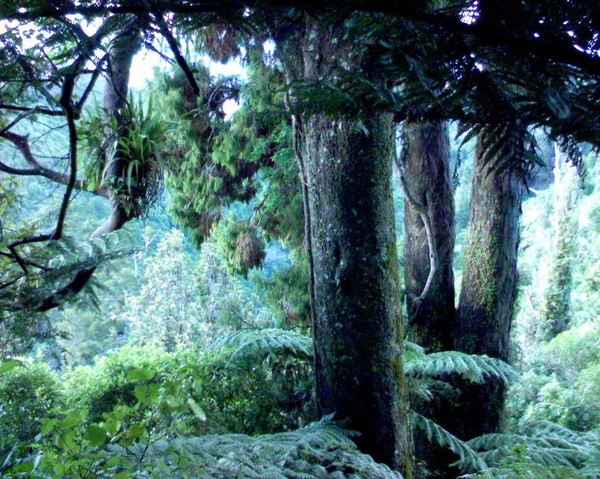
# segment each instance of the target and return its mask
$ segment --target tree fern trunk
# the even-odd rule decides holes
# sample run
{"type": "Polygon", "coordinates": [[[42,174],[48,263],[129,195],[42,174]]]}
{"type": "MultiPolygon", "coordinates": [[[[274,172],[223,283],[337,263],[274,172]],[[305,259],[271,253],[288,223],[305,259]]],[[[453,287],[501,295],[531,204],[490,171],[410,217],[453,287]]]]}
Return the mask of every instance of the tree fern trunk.
{"type": "MultiPolygon", "coordinates": [[[[509,336],[517,290],[517,256],[519,237],[519,223],[522,195],[522,184],[516,174],[514,163],[518,160],[510,148],[501,148],[500,153],[490,154],[488,148],[484,152],[483,139],[479,136],[477,148],[472,189],[471,212],[460,296],[458,315],[459,321],[456,336],[456,349],[470,354],[482,354],[508,361],[509,336]]],[[[481,385],[462,384],[462,400],[458,406],[457,429],[464,440],[483,434],[499,431],[504,392],[504,386],[497,380],[490,380],[481,385]]]]}

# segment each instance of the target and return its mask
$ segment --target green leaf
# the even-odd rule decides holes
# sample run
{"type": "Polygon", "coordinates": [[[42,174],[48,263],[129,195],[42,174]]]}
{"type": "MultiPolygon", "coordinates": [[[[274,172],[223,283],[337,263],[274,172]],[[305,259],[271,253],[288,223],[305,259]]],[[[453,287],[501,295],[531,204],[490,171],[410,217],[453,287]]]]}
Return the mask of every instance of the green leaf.
{"type": "Polygon", "coordinates": [[[54,427],[58,422],[59,421],[56,418],[50,419],[44,421],[42,426],[40,430],[41,435],[45,435],[52,431],[54,427]]]}
{"type": "Polygon", "coordinates": [[[137,399],[141,404],[146,405],[152,405],[156,401],[159,396],[160,389],[160,385],[156,384],[150,384],[146,385],[142,385],[138,386],[134,389],[134,394],[137,399]]]}
{"type": "Polygon", "coordinates": [[[206,421],[206,415],[205,413],[197,404],[192,398],[188,398],[187,402],[190,408],[196,417],[201,421],[206,421]]]}
{"type": "Polygon", "coordinates": [[[12,360],[14,361],[0,361],[0,374],[4,374],[10,371],[15,368],[20,364],[18,363],[20,362],[12,360]]]}
{"type": "Polygon", "coordinates": [[[85,434],[83,439],[87,440],[92,447],[97,446],[104,444],[106,437],[106,430],[102,427],[96,424],[91,424],[85,434]]]}
{"type": "Polygon", "coordinates": [[[82,422],[83,416],[83,411],[72,411],[59,423],[59,427],[63,430],[69,429],[78,424],[82,422]]]}
{"type": "Polygon", "coordinates": [[[136,368],[128,371],[127,376],[128,380],[136,382],[141,382],[153,379],[155,375],[155,371],[148,369],[140,368],[136,368]]]}

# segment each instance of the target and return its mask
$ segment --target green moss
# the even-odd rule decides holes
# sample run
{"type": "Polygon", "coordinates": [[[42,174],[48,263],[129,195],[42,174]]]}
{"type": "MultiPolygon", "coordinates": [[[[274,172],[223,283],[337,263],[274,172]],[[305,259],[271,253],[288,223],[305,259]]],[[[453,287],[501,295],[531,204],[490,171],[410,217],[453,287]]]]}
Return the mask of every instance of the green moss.
{"type": "Polygon", "coordinates": [[[477,231],[472,231],[464,267],[466,281],[470,290],[474,292],[471,297],[471,301],[477,301],[476,306],[485,311],[488,318],[494,318],[497,306],[498,296],[497,292],[498,288],[496,270],[496,263],[495,254],[499,249],[499,241],[497,234],[491,233],[489,244],[485,240],[487,236],[477,231]]]}

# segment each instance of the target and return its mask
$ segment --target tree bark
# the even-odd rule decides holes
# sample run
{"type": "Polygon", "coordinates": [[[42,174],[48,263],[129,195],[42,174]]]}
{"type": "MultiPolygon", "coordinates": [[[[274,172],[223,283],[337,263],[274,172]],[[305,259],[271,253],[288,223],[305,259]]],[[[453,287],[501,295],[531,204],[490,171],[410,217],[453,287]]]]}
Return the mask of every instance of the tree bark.
{"type": "MultiPolygon", "coordinates": [[[[523,186],[515,173],[513,153],[504,148],[499,162],[483,148],[483,141],[481,136],[478,140],[472,187],[471,212],[459,304],[456,338],[456,349],[471,354],[484,354],[507,361],[509,336],[517,290],[517,257],[519,237],[519,223],[523,186]]],[[[457,406],[456,429],[460,437],[464,439],[499,431],[505,386],[496,378],[481,384],[461,384],[462,400],[457,406]]]]}
{"type": "MultiPolygon", "coordinates": [[[[453,264],[453,255],[455,239],[455,214],[450,162],[448,123],[403,123],[402,128],[402,150],[396,162],[396,170],[404,190],[404,268],[408,321],[408,338],[431,352],[453,350],[456,315],[453,264]]],[[[431,443],[424,432],[415,431],[415,475],[419,475],[420,463],[425,465],[428,477],[456,477],[458,470],[450,471],[449,466],[456,458],[449,450],[431,443]]],[[[434,392],[434,397],[427,402],[418,398],[411,398],[411,408],[446,428],[453,427],[449,420],[452,398],[446,394],[434,392]]]]}
{"type": "MultiPolygon", "coordinates": [[[[394,139],[391,116],[366,112],[353,117],[341,112],[330,116],[320,113],[303,115],[294,122],[298,139],[296,149],[306,188],[309,254],[312,268],[313,328],[316,356],[315,364],[318,409],[321,415],[334,414],[337,419],[348,419],[347,427],[361,432],[356,441],[361,450],[411,477],[411,440],[407,420],[407,400],[401,361],[402,323],[391,183],[392,161],[394,139]]],[[[312,20],[298,37],[288,33],[278,38],[287,75],[291,80],[336,81],[335,69],[343,68],[351,72],[360,68],[360,54],[345,37],[342,25],[312,20]]]]}
{"type": "Polygon", "coordinates": [[[572,267],[573,253],[573,238],[576,232],[576,224],[573,217],[573,210],[577,198],[578,176],[576,167],[572,165],[567,154],[556,143],[555,148],[554,185],[554,211],[553,218],[554,238],[551,259],[550,273],[543,300],[542,316],[538,336],[543,341],[550,341],[559,334],[567,330],[570,322],[571,314],[572,267]]]}
{"type": "Polygon", "coordinates": [[[447,123],[407,123],[402,126],[403,153],[400,159],[400,167],[406,192],[404,206],[405,248],[404,257],[406,292],[407,296],[408,332],[410,339],[422,346],[429,352],[451,350],[453,346],[452,334],[455,318],[455,296],[452,263],[455,238],[455,216],[450,164],[450,151],[448,127],[447,123]],[[432,240],[428,241],[423,215],[430,221],[432,240]],[[432,268],[431,256],[435,258],[435,269],[429,288],[425,290],[432,268]]]}

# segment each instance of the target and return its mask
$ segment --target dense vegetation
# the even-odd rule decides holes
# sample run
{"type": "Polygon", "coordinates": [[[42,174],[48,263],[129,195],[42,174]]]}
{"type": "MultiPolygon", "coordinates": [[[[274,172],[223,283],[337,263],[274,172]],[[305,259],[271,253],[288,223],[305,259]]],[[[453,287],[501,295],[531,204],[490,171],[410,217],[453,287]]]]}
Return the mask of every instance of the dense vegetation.
{"type": "Polygon", "coordinates": [[[428,478],[594,478],[600,476],[600,305],[599,296],[600,180],[599,143],[600,13],[593,2],[545,1],[536,6],[495,1],[359,2],[347,8],[285,2],[125,2],[8,2],[0,7],[0,471],[1,477],[428,478]],[[150,50],[163,58],[142,90],[129,84],[150,50]],[[244,67],[239,76],[215,75],[215,61],[244,67]]]}

